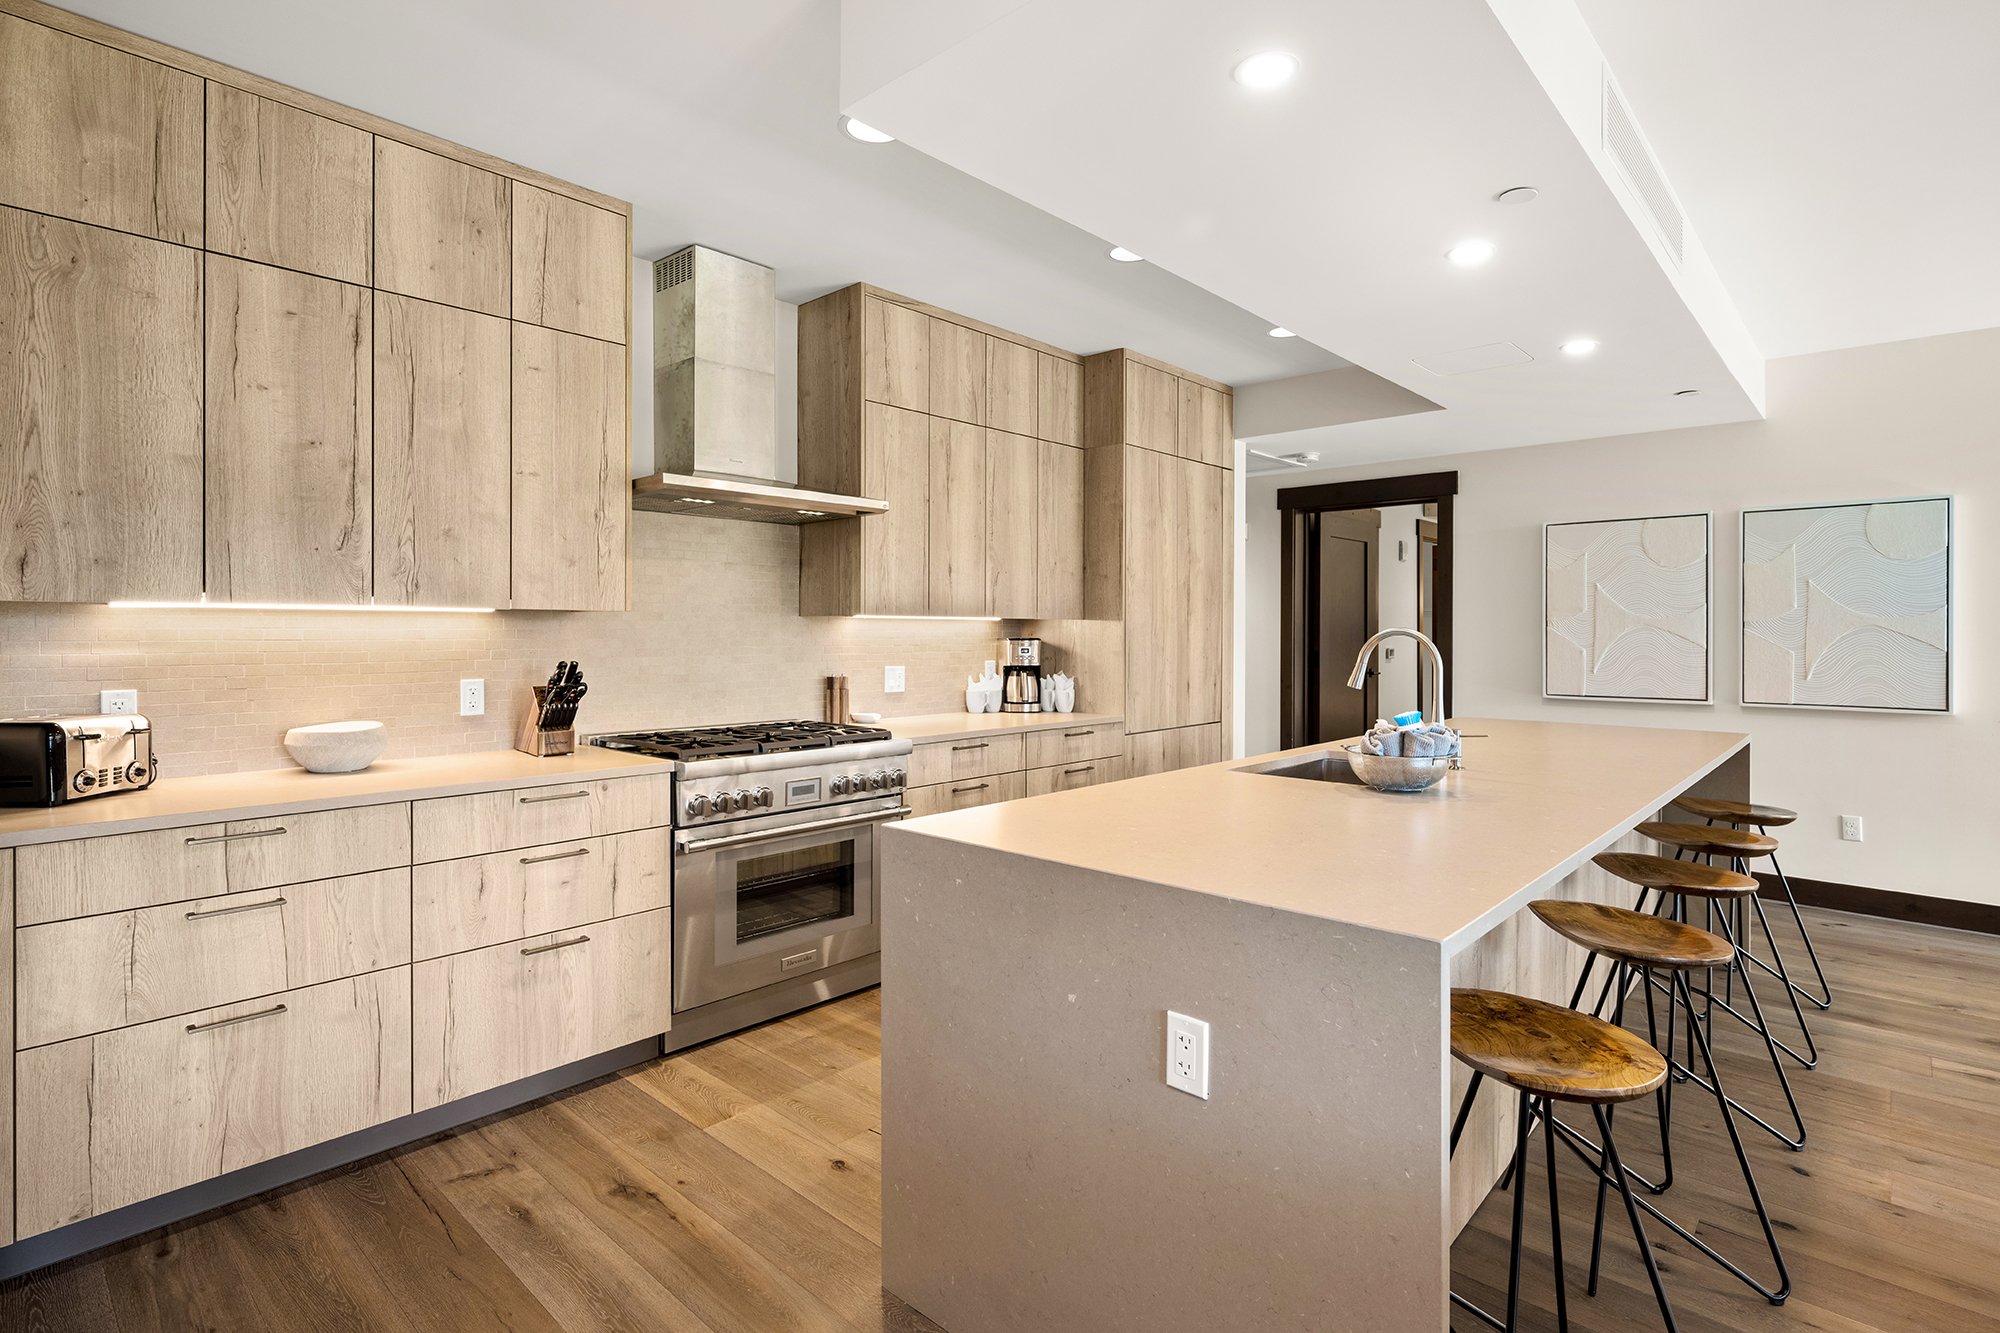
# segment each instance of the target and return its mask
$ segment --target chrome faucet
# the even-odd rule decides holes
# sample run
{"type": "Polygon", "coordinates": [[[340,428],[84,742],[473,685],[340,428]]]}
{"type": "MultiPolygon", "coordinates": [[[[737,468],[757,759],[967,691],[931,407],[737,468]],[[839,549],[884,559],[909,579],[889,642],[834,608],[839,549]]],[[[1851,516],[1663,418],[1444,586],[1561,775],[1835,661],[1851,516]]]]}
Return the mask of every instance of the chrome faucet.
{"type": "Polygon", "coordinates": [[[1398,636],[1412,638],[1429,651],[1433,670],[1430,714],[1425,721],[1442,723],[1444,719],[1444,665],[1441,652],[1433,641],[1421,632],[1410,629],[1393,628],[1383,630],[1369,638],[1360,649],[1352,672],[1347,682],[1349,688],[1362,689],[1366,678],[1368,663],[1375,648],[1382,640],[1398,636]]]}

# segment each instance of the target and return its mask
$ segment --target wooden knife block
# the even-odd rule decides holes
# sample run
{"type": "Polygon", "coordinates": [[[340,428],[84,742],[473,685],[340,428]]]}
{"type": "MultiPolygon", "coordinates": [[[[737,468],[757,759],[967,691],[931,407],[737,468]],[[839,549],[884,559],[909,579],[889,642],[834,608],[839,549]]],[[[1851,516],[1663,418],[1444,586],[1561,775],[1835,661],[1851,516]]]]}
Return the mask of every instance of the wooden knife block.
{"type": "Polygon", "coordinates": [[[547,690],[547,686],[533,686],[533,703],[525,715],[514,746],[517,751],[538,757],[550,757],[572,754],[576,744],[574,727],[543,729],[536,724],[541,715],[547,690]]]}

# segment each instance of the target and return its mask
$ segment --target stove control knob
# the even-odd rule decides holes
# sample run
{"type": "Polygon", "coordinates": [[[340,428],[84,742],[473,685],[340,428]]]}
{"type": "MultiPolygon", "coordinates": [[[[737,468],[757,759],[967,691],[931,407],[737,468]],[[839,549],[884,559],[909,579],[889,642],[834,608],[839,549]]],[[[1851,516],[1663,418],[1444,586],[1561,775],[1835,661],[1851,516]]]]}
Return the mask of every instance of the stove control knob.
{"type": "Polygon", "coordinates": [[[750,802],[750,795],[747,791],[738,790],[728,794],[729,808],[733,811],[743,811],[749,808],[750,802]]]}
{"type": "Polygon", "coordinates": [[[700,817],[707,814],[710,808],[710,799],[705,795],[698,794],[690,797],[686,805],[687,813],[692,817],[700,817]]]}
{"type": "Polygon", "coordinates": [[[755,806],[759,808],[771,808],[774,802],[774,794],[772,788],[759,786],[752,794],[752,799],[755,806]]]}
{"type": "Polygon", "coordinates": [[[888,788],[890,784],[888,772],[881,770],[877,770],[868,779],[871,790],[883,790],[888,788]]]}
{"type": "Polygon", "coordinates": [[[846,794],[849,787],[849,779],[844,776],[836,776],[831,779],[828,789],[830,796],[840,796],[846,794]]]}
{"type": "Polygon", "coordinates": [[[900,769],[890,771],[890,785],[895,788],[900,789],[906,784],[906,772],[900,769]]]}

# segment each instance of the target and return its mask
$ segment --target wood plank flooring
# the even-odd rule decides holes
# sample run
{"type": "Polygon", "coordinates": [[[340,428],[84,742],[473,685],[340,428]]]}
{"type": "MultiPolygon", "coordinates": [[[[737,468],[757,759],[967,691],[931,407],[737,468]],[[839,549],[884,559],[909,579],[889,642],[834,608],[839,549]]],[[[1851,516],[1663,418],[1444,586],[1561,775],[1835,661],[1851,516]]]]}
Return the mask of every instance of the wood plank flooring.
{"type": "MultiPolygon", "coordinates": [[[[585,1086],[522,1109],[0,1286],[0,1327],[9,1330],[259,1330],[684,1330],[688,1333],[936,1333],[937,1326],[879,1290],[879,993],[870,992],[585,1086]]],[[[2000,1331],[2000,939],[1829,913],[1815,913],[1815,930],[1836,985],[1836,1009],[1813,1017],[1825,1057],[1819,1070],[1794,1075],[1812,1134],[1807,1152],[1793,1155],[1759,1132],[1747,1140],[1790,1258],[1796,1289],[1788,1305],[1774,1309],[1655,1227],[1653,1233],[1685,1333],[1784,1330],[1830,1333],[2000,1331]]],[[[1711,1242],[1755,1258],[1757,1232],[1712,1108],[1684,1090],[1677,1102],[1677,1184],[1660,1203],[1711,1242]]],[[[1614,1214],[1599,1297],[1582,1295],[1592,1191],[1580,1165],[1563,1164],[1573,1330],[1594,1333],[1658,1328],[1658,1316],[1629,1237],[1614,1214]]],[[[1504,1289],[1509,1200],[1496,1194],[1474,1219],[1454,1251],[1455,1285],[1493,1307],[1504,1289]]],[[[1530,1173],[1524,1327],[1554,1329],[1543,1178],[1530,1173]]],[[[1761,1110],[1776,1088],[1754,1037],[1718,1029],[1731,1091],[1761,1110]]],[[[1657,1164],[1657,1138],[1649,1111],[1620,1113],[1620,1138],[1638,1170],[1657,1164]]]]}

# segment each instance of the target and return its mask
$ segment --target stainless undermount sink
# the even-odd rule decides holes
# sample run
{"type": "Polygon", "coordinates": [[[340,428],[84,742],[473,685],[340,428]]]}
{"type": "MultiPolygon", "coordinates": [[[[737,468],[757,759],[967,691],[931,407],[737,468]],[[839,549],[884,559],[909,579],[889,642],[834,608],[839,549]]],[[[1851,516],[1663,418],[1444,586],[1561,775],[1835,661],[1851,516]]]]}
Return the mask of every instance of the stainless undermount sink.
{"type": "Polygon", "coordinates": [[[1331,749],[1300,755],[1293,755],[1280,760],[1239,768],[1237,772],[1360,786],[1366,785],[1356,776],[1344,753],[1337,749],[1331,749]]]}

